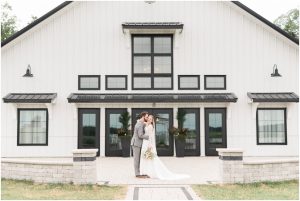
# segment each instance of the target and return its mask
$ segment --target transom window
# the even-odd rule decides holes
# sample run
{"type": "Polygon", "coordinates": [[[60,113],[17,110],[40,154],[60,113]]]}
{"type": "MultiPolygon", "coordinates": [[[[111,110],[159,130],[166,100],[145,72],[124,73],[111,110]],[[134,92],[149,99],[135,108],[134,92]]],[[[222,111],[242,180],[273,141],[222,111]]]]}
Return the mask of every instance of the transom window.
{"type": "Polygon", "coordinates": [[[226,75],[204,75],[204,88],[207,90],[225,90],[226,88],[226,75]]]}
{"type": "Polygon", "coordinates": [[[200,75],[178,75],[178,89],[181,90],[198,89],[200,89],[200,75]]]}
{"type": "Polygon", "coordinates": [[[133,35],[132,40],[132,79],[132,89],[169,89],[173,89],[173,54],[172,47],[173,49],[172,35],[133,35]]]}
{"type": "Polygon", "coordinates": [[[48,114],[47,109],[18,109],[18,138],[17,136],[18,143],[17,141],[18,146],[23,145],[47,145],[48,143],[48,114]]]}
{"type": "Polygon", "coordinates": [[[127,75],[106,75],[106,90],[127,90],[127,75]]]}
{"type": "Polygon", "coordinates": [[[78,90],[100,90],[100,75],[79,75],[78,78],[78,90]]]}
{"type": "Polygon", "coordinates": [[[287,140],[286,119],[286,109],[284,108],[261,108],[257,109],[257,144],[287,144],[287,140]]]}

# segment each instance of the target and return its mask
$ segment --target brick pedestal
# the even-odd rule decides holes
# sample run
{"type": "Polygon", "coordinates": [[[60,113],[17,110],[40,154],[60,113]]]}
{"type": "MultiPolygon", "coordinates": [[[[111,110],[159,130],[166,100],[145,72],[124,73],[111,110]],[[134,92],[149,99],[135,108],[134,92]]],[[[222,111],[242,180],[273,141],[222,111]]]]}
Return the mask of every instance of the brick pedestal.
{"type": "Polygon", "coordinates": [[[220,170],[221,182],[224,183],[242,183],[244,182],[243,169],[243,150],[239,149],[219,148],[221,149],[215,149],[218,151],[220,162],[220,170]]]}
{"type": "Polygon", "coordinates": [[[76,184],[96,184],[97,180],[97,173],[96,158],[96,154],[98,150],[99,149],[76,149],[74,150],[73,151],[73,183],[76,184]]]}

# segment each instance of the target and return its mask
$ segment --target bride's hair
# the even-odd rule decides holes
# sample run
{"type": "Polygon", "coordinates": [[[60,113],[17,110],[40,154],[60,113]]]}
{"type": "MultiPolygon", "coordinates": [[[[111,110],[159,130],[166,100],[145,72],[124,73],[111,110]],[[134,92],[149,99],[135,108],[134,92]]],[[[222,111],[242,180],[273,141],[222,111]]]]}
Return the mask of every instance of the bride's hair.
{"type": "Polygon", "coordinates": [[[151,123],[154,129],[155,125],[154,120],[154,116],[153,115],[149,115],[148,119],[150,117],[152,117],[152,122],[151,123]]]}

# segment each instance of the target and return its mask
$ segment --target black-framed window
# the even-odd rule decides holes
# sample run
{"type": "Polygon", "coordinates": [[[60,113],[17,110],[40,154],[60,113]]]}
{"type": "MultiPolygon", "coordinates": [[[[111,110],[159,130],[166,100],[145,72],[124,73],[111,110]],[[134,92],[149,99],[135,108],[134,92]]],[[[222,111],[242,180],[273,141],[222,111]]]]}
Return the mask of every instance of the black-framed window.
{"type": "Polygon", "coordinates": [[[287,134],[286,113],[286,108],[258,108],[256,113],[257,143],[259,145],[264,145],[264,144],[268,145],[272,144],[273,145],[286,145],[287,143],[287,134]]]}
{"type": "Polygon", "coordinates": [[[100,75],[78,75],[78,90],[100,90],[100,75]]]}
{"type": "Polygon", "coordinates": [[[209,90],[226,90],[226,75],[204,75],[204,89],[209,90]]]}
{"type": "Polygon", "coordinates": [[[173,35],[132,35],[132,90],[142,90],[149,89],[162,90],[166,90],[173,89],[173,35]]]}
{"type": "Polygon", "coordinates": [[[178,89],[181,90],[187,90],[196,89],[196,90],[200,89],[200,75],[178,75],[178,89]]]}
{"type": "Polygon", "coordinates": [[[106,90],[127,90],[127,75],[106,75],[105,79],[106,85],[106,90]]]}
{"type": "Polygon", "coordinates": [[[48,110],[46,109],[30,108],[18,109],[18,114],[17,135],[17,145],[20,146],[33,146],[37,145],[42,146],[47,146],[48,144],[48,110]]]}

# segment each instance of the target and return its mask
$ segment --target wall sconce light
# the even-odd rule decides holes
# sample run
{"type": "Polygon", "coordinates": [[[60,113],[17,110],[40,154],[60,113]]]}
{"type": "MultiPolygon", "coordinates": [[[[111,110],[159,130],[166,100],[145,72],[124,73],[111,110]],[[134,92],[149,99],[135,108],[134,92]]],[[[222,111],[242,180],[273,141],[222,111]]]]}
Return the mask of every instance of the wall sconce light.
{"type": "Polygon", "coordinates": [[[277,66],[278,65],[274,64],[273,69],[273,74],[272,72],[271,77],[281,77],[281,76],[278,72],[277,66]],[[275,67],[275,71],[274,69],[275,67]]]}
{"type": "Polygon", "coordinates": [[[151,4],[155,3],[155,1],[144,1],[146,2],[144,3],[151,4]]]}
{"type": "Polygon", "coordinates": [[[31,67],[29,64],[26,70],[26,73],[22,76],[25,77],[33,77],[33,74],[31,72],[31,67]]]}

